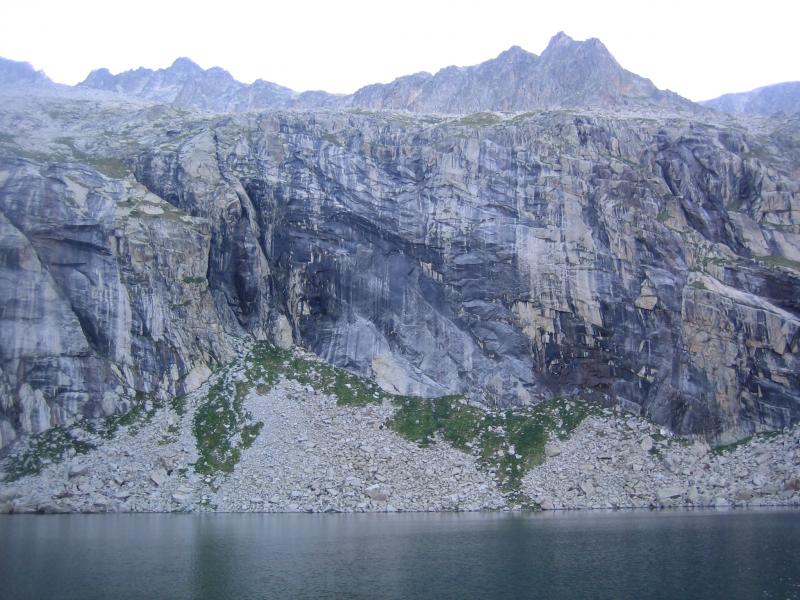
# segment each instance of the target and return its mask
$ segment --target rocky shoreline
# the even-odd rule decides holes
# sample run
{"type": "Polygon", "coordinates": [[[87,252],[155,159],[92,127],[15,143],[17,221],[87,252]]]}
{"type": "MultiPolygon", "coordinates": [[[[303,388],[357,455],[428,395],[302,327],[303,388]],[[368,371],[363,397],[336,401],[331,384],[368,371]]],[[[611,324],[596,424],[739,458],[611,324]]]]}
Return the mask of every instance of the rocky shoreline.
{"type": "MultiPolygon", "coordinates": [[[[742,444],[712,450],[705,442],[682,439],[641,418],[608,408],[595,410],[566,435],[550,434],[543,453],[520,479],[516,493],[510,493],[498,466],[489,466],[477,445],[469,443],[460,449],[437,433],[430,444],[406,439],[389,426],[399,406],[376,394],[375,402],[362,406],[340,405],[334,395],[282,374],[269,386],[247,380],[253,366],[246,361],[225,373],[242,391],[241,414],[260,426],[257,434],[244,445],[242,432],[230,432],[230,448],[242,448],[231,472],[198,472],[197,410],[212,396],[215,377],[182,402],[148,408],[139,418],[130,418],[107,430],[71,428],[68,433],[74,445],[36,472],[8,482],[12,458],[3,462],[6,482],[0,485],[0,513],[145,512],[367,512],[512,510],[532,507],[545,509],[589,509],[800,505],[800,427],[756,437],[742,444]]],[[[493,452],[498,456],[521,459],[511,437],[496,427],[503,442],[493,452]]]]}
{"type": "Polygon", "coordinates": [[[545,509],[709,507],[800,505],[800,427],[777,434],[757,437],[745,443],[712,450],[705,442],[680,439],[642,419],[621,414],[607,415],[587,418],[568,440],[548,443],[545,463],[533,469],[523,480],[524,490],[545,509]]]}

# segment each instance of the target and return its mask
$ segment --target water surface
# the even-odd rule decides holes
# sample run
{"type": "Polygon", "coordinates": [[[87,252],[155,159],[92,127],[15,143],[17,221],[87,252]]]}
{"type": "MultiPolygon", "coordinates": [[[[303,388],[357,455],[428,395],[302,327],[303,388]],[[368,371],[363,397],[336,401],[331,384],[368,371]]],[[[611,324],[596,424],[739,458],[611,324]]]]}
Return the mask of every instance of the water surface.
{"type": "Polygon", "coordinates": [[[12,599],[213,599],[322,598],[385,599],[406,598],[467,599],[471,598],[724,599],[800,598],[800,511],[731,511],[727,512],[655,512],[507,514],[273,515],[108,515],[0,516],[0,597],[12,599]]]}

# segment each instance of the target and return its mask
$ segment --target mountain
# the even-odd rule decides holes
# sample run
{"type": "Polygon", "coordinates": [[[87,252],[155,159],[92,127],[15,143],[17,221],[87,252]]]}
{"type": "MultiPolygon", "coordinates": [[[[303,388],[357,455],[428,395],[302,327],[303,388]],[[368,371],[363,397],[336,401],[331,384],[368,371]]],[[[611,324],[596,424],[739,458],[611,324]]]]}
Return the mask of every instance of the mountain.
{"type": "Polygon", "coordinates": [[[248,86],[237,81],[226,71],[217,67],[205,70],[187,58],[177,58],[169,68],[154,70],[142,68],[114,75],[104,68],[93,71],[79,86],[87,88],[104,90],[155,102],[172,104],[215,112],[238,112],[266,108],[287,108],[296,95],[293,91],[269,82],[259,80],[248,86]]]}
{"type": "Polygon", "coordinates": [[[22,85],[45,86],[53,86],[54,84],[46,75],[43,71],[36,71],[29,63],[14,61],[0,57],[0,87],[5,86],[18,86],[22,85]]]}
{"type": "Polygon", "coordinates": [[[486,111],[520,112],[528,110],[567,107],[588,107],[617,108],[637,106],[694,110],[693,104],[675,94],[658,90],[651,82],[623,69],[598,39],[577,42],[562,32],[552,38],[542,55],[538,56],[515,46],[493,59],[472,67],[448,67],[433,75],[422,73],[398,79],[389,84],[366,86],[352,95],[351,104],[360,108],[377,109],[403,109],[418,112],[465,114],[486,111]]]}
{"type": "Polygon", "coordinates": [[[649,81],[623,69],[599,40],[575,41],[562,32],[553,37],[542,55],[538,56],[515,46],[493,59],[472,67],[447,67],[433,75],[424,72],[398,78],[390,83],[369,85],[350,95],[335,95],[322,92],[297,93],[277,85],[259,80],[251,85],[242,84],[221,68],[204,70],[186,58],[178,59],[170,68],[157,70],[140,69],[112,76],[106,69],[94,70],[80,86],[117,92],[139,98],[216,112],[240,112],[257,109],[358,108],[373,110],[390,109],[426,113],[466,114],[484,111],[518,112],[561,107],[631,108],[688,111],[700,110],[698,106],[673,93],[659,90],[649,81]]]}
{"type": "Polygon", "coordinates": [[[790,114],[800,112],[800,82],[785,82],[755,89],[748,92],[726,94],[717,98],[699,103],[704,106],[725,112],[736,114],[747,114],[767,116],[782,113],[790,114]]]}

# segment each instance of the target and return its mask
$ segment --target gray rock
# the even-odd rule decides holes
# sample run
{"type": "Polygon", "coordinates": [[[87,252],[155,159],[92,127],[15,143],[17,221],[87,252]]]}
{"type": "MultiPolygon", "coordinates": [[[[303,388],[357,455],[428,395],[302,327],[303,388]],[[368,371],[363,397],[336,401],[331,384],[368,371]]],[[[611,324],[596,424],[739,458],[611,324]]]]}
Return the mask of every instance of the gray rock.
{"type": "Polygon", "coordinates": [[[167,478],[167,473],[162,469],[157,469],[150,472],[149,476],[149,480],[158,487],[163,486],[167,478]]]}
{"type": "Polygon", "coordinates": [[[90,466],[86,463],[78,463],[70,466],[68,473],[69,478],[81,477],[89,473],[90,466]]]}
{"type": "Polygon", "coordinates": [[[66,506],[60,503],[53,501],[46,501],[38,504],[37,507],[37,512],[44,514],[59,514],[71,512],[66,506]]]}
{"type": "Polygon", "coordinates": [[[22,514],[33,513],[37,512],[37,507],[38,503],[34,500],[30,498],[17,498],[11,502],[11,513],[22,514]]]}
{"type": "Polygon", "coordinates": [[[656,493],[658,500],[662,502],[667,500],[679,498],[683,496],[686,490],[684,488],[676,486],[664,486],[666,487],[659,488],[656,493]]]}
{"type": "Polygon", "coordinates": [[[712,502],[712,505],[716,508],[726,508],[730,507],[730,502],[724,497],[715,497],[712,502]]]}
{"type": "Polygon", "coordinates": [[[557,445],[551,443],[545,444],[545,456],[549,458],[554,457],[560,455],[561,451],[557,445]]]}
{"type": "Polygon", "coordinates": [[[5,489],[0,489],[0,502],[10,502],[20,497],[22,494],[18,489],[10,488],[5,489]]]}

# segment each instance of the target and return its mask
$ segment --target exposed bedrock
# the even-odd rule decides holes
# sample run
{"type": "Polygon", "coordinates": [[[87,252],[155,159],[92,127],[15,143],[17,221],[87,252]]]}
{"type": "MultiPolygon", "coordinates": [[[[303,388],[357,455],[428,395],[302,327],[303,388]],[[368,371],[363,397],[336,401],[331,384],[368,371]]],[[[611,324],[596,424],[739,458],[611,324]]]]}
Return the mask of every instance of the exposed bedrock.
{"type": "Polygon", "coordinates": [[[10,160],[2,162],[0,203],[0,447],[12,441],[19,432],[36,432],[83,417],[99,417],[130,408],[134,402],[168,397],[195,387],[207,377],[209,364],[231,358],[206,281],[211,233],[207,221],[169,213],[159,206],[170,206],[132,182],[107,179],[91,169],[10,160]]]}
{"type": "Polygon", "coordinates": [[[34,432],[84,416],[105,416],[147,399],[162,399],[194,389],[214,365],[231,359],[241,337],[271,338],[282,346],[299,343],[335,364],[371,377],[394,393],[429,395],[464,393],[491,406],[521,405],[564,394],[593,395],[641,413],[679,432],[724,441],[794,423],[800,416],[800,171],[796,124],[782,124],[780,135],[727,122],[712,124],[685,118],[561,111],[451,118],[385,112],[278,112],[209,117],[163,107],[121,106],[114,108],[28,99],[0,110],[0,126],[21,133],[0,140],[0,448],[23,432],[34,432]]]}
{"type": "Polygon", "coordinates": [[[722,440],[788,425],[800,416],[798,226],[800,191],[792,170],[762,154],[759,140],[740,131],[688,122],[544,112],[482,126],[373,114],[297,113],[239,116],[222,120],[175,148],[157,148],[139,155],[135,177],[151,191],[185,212],[206,219],[210,226],[209,283],[220,318],[234,320],[243,330],[287,333],[333,363],[375,378],[384,388],[398,393],[432,395],[465,392],[488,404],[510,406],[575,392],[603,395],[676,430],[722,440]]]}

